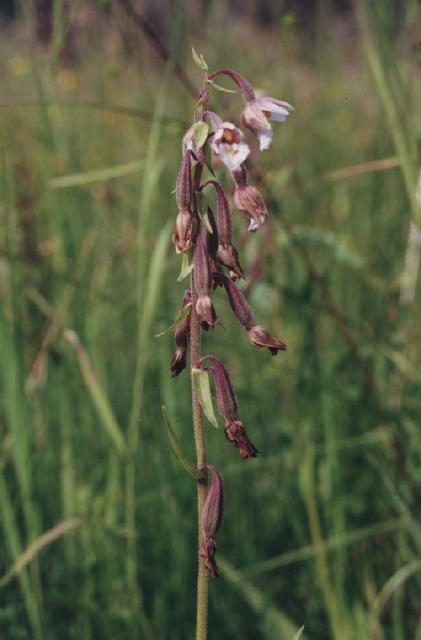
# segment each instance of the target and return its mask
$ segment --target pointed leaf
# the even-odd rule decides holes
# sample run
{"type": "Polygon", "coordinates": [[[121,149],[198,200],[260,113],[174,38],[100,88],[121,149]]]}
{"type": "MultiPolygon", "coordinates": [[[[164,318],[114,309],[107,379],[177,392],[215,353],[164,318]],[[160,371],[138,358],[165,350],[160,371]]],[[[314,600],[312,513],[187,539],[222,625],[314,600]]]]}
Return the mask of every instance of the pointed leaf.
{"type": "Polygon", "coordinates": [[[191,303],[189,303],[181,309],[176,317],[174,321],[167,329],[160,333],[155,335],[155,337],[160,337],[168,333],[173,331],[179,327],[186,319],[190,311],[191,303]]]}
{"type": "Polygon", "coordinates": [[[183,253],[182,262],[182,264],[179,276],[177,277],[177,281],[179,282],[186,278],[188,276],[189,276],[192,271],[194,267],[194,262],[189,265],[188,261],[188,257],[187,253],[183,253]]]}
{"type": "Polygon", "coordinates": [[[193,138],[195,145],[197,149],[201,148],[206,142],[209,131],[209,126],[206,122],[200,121],[195,123],[193,130],[193,138]]]}
{"type": "Polygon", "coordinates": [[[215,415],[213,407],[210,385],[208,372],[204,370],[192,368],[192,379],[196,389],[199,401],[204,413],[207,418],[215,428],[219,428],[215,415]]]}
{"type": "Polygon", "coordinates": [[[301,637],[304,630],[304,624],[297,632],[294,636],[292,640],[299,640],[300,636],[301,637]]]}
{"type": "Polygon", "coordinates": [[[221,92],[223,92],[232,94],[237,93],[235,92],[237,91],[226,88],[225,88],[211,80],[208,79],[207,82],[212,85],[215,89],[221,92]]]}
{"type": "Polygon", "coordinates": [[[203,213],[202,213],[199,211],[198,213],[203,225],[205,225],[209,233],[213,234],[213,230],[211,225],[210,222],[209,217],[207,212],[203,213]]]}
{"type": "Polygon", "coordinates": [[[182,466],[193,478],[197,479],[204,478],[203,474],[199,471],[194,463],[189,458],[185,452],[177,436],[170,423],[165,406],[162,406],[162,413],[167,434],[172,452],[182,466]]]}
{"type": "Polygon", "coordinates": [[[208,71],[208,66],[205,61],[203,57],[203,54],[198,55],[193,46],[192,48],[192,56],[193,60],[198,67],[202,70],[206,72],[208,71]]]}

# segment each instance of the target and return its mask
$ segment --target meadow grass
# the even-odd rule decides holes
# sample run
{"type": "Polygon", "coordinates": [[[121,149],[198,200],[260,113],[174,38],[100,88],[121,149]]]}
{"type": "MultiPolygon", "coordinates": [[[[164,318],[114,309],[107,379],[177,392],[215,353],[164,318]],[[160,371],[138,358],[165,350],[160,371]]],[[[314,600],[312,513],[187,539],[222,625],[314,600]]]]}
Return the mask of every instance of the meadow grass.
{"type": "MultiPolygon", "coordinates": [[[[297,109],[285,127],[279,124],[271,150],[252,158],[255,183],[264,176],[271,226],[251,238],[239,213],[234,215],[247,273],[263,248],[262,278],[247,294],[259,321],[287,342],[288,350],[275,358],[249,345],[220,292],[215,295],[217,311],[228,331],[218,328],[218,349],[235,381],[243,421],[261,453],[258,459],[241,462],[219,433],[208,425],[209,458],[224,474],[227,498],[224,522],[217,541],[221,578],[210,585],[210,638],[290,639],[305,624],[302,638],[346,640],[421,638],[420,437],[420,355],[418,266],[420,244],[414,223],[420,222],[419,161],[420,88],[414,81],[419,56],[412,48],[417,17],[415,3],[406,3],[395,28],[393,6],[385,2],[374,13],[360,5],[344,21],[322,13],[312,30],[301,31],[290,17],[263,30],[247,20],[236,20],[217,2],[204,17],[180,4],[171,59],[165,63],[154,56],[147,39],[116,7],[95,22],[79,26],[75,56],[63,61],[58,54],[65,35],[61,13],[55,13],[53,44],[45,51],[27,37],[34,18],[29,10],[1,39],[0,154],[0,406],[1,428],[0,487],[0,631],[4,640],[167,638],[183,640],[193,635],[195,587],[195,484],[171,455],[161,411],[163,404],[185,450],[193,452],[188,378],[184,374],[172,380],[167,372],[173,349],[172,336],[154,337],[172,322],[187,281],[176,282],[181,263],[169,243],[176,212],[172,195],[180,157],[180,136],[194,104],[175,72],[177,61],[195,82],[197,71],[190,58],[189,44],[203,52],[210,68],[233,66],[269,95],[290,101],[297,109]]],[[[241,107],[239,98],[216,93],[215,102],[234,117],[241,107]]],[[[204,354],[214,343],[204,335],[204,354]]]]}

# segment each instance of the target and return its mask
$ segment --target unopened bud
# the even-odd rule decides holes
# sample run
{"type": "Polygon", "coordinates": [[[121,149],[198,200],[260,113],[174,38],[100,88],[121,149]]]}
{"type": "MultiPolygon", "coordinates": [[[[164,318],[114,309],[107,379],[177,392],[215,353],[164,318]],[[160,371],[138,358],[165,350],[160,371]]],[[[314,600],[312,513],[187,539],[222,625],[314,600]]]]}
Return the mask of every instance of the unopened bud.
{"type": "Polygon", "coordinates": [[[248,230],[252,232],[256,231],[261,225],[265,223],[268,214],[266,205],[262,196],[258,189],[251,185],[240,186],[236,184],[233,196],[233,201],[236,208],[246,214],[250,220],[248,230]]]}
{"type": "Polygon", "coordinates": [[[231,244],[232,230],[232,223],[231,216],[227,199],[223,190],[217,181],[213,180],[208,180],[201,186],[201,190],[208,185],[212,185],[215,189],[217,202],[218,226],[218,235],[219,245],[217,249],[217,257],[222,264],[230,269],[230,275],[234,280],[244,276],[243,271],[240,264],[237,249],[231,244]]]}
{"type": "Polygon", "coordinates": [[[199,555],[205,559],[205,565],[207,569],[212,577],[218,577],[218,571],[214,556],[216,548],[215,537],[220,527],[223,515],[224,500],[223,483],[222,478],[217,468],[211,464],[203,467],[211,473],[211,482],[201,516],[201,527],[203,539],[199,551],[199,555]]]}
{"type": "Polygon", "coordinates": [[[251,310],[245,297],[241,290],[229,278],[223,277],[223,283],[228,295],[230,305],[238,322],[247,330],[252,327],[255,323],[251,310]]]}
{"type": "Polygon", "coordinates": [[[183,157],[176,183],[176,199],[179,209],[190,209],[191,205],[192,193],[191,164],[192,151],[188,149],[183,157]]]}
{"type": "MultiPolygon", "coordinates": [[[[170,365],[170,373],[173,378],[178,375],[186,366],[187,351],[189,330],[190,330],[190,310],[185,320],[176,328],[175,335],[176,351],[170,365]]],[[[191,304],[191,293],[188,289],[184,294],[184,296],[180,308],[180,312],[189,304],[191,304]]]]}
{"type": "Polygon", "coordinates": [[[279,350],[286,350],[287,346],[281,341],[272,337],[265,328],[259,325],[254,325],[247,330],[248,337],[250,341],[253,346],[262,347],[267,347],[273,355],[276,355],[279,350]]]}
{"type": "Polygon", "coordinates": [[[176,253],[183,253],[188,251],[194,242],[197,232],[197,218],[187,209],[182,209],[178,214],[176,220],[176,227],[172,236],[172,240],[176,248],[176,253]]]}
{"type": "Polygon", "coordinates": [[[195,255],[193,275],[193,280],[196,292],[198,296],[196,306],[196,310],[203,320],[212,327],[215,326],[217,318],[214,308],[209,296],[209,291],[211,287],[211,275],[208,255],[205,244],[201,235],[198,234],[195,255]]]}
{"type": "Polygon", "coordinates": [[[205,360],[209,360],[213,363],[209,370],[213,373],[215,385],[217,403],[219,411],[225,421],[234,420],[238,418],[238,407],[233,387],[228,373],[224,365],[220,359],[212,355],[208,355],[200,358],[199,365],[201,365],[205,360]]]}

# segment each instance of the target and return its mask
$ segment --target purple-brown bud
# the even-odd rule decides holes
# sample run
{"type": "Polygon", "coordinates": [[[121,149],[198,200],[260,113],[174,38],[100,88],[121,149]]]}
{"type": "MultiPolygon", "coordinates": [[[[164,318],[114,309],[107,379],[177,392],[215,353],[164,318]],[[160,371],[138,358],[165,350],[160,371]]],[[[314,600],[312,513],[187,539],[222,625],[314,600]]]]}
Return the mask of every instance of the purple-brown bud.
{"type": "Polygon", "coordinates": [[[267,347],[270,351],[272,355],[276,355],[279,350],[286,350],[287,346],[283,342],[272,337],[265,328],[259,325],[254,325],[247,330],[247,334],[250,341],[253,346],[262,347],[267,347]]]}
{"type": "Polygon", "coordinates": [[[211,577],[218,577],[218,571],[214,556],[216,548],[215,538],[221,524],[223,514],[224,500],[223,481],[218,469],[212,465],[207,465],[203,468],[211,473],[211,482],[201,516],[201,527],[203,539],[198,554],[205,559],[205,565],[211,577]]]}
{"type": "Polygon", "coordinates": [[[248,437],[241,421],[234,420],[225,422],[224,433],[228,442],[229,442],[239,449],[241,458],[246,459],[256,457],[259,453],[257,448],[252,444],[248,437]]]}
{"type": "Polygon", "coordinates": [[[199,233],[197,240],[194,263],[193,278],[194,286],[198,297],[196,305],[196,311],[201,317],[210,327],[214,327],[217,320],[214,308],[209,296],[209,291],[211,287],[211,274],[208,254],[202,237],[199,233]]]}
{"type": "Polygon", "coordinates": [[[183,253],[188,251],[194,242],[196,237],[198,228],[197,219],[188,209],[183,209],[179,211],[176,220],[176,226],[172,236],[172,240],[176,248],[176,253],[183,253]]]}
{"type": "Polygon", "coordinates": [[[180,210],[191,210],[192,190],[191,165],[192,154],[191,150],[187,150],[182,160],[176,184],[176,200],[180,210]]]}
{"type": "Polygon", "coordinates": [[[217,256],[219,260],[223,265],[229,269],[230,278],[235,281],[240,278],[244,277],[244,273],[240,263],[238,253],[235,247],[231,244],[225,246],[220,244],[218,248],[217,256]]]}
{"type": "Polygon", "coordinates": [[[204,240],[207,250],[211,275],[211,288],[214,289],[222,284],[218,280],[213,278],[213,273],[223,273],[217,257],[218,247],[218,228],[211,208],[207,207],[207,214],[210,230],[207,224],[203,230],[204,240]]]}
{"type": "MultiPolygon", "coordinates": [[[[187,349],[188,343],[188,338],[190,327],[190,318],[191,314],[190,310],[185,320],[175,329],[175,336],[176,350],[170,366],[170,373],[173,378],[178,375],[186,366],[187,349]]],[[[191,304],[191,293],[188,289],[184,294],[184,295],[180,309],[181,313],[187,305],[191,304]]]]}
{"type": "Polygon", "coordinates": [[[241,290],[228,278],[222,277],[224,286],[228,295],[230,305],[237,320],[246,330],[250,329],[255,323],[251,310],[245,297],[241,290]]]}
{"type": "Polygon", "coordinates": [[[215,189],[217,202],[218,224],[218,233],[219,245],[217,251],[217,257],[222,264],[230,269],[230,275],[234,280],[244,276],[243,271],[240,264],[237,249],[231,244],[232,230],[232,223],[231,216],[227,199],[223,190],[217,181],[213,180],[209,180],[200,186],[201,190],[208,185],[212,185],[215,189]]]}
{"type": "Polygon", "coordinates": [[[265,202],[261,194],[256,187],[247,184],[246,170],[243,164],[241,169],[232,173],[235,181],[235,188],[233,196],[233,201],[236,208],[246,214],[250,221],[248,230],[252,232],[256,231],[261,225],[265,223],[268,214],[265,202]]]}

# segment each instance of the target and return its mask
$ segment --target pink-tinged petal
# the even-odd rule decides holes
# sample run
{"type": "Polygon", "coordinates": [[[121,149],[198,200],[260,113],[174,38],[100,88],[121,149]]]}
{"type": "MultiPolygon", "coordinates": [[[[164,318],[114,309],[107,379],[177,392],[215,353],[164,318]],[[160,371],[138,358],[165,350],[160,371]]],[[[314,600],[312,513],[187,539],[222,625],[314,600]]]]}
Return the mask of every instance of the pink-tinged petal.
{"type": "Polygon", "coordinates": [[[254,105],[263,111],[271,112],[277,108],[281,108],[285,109],[288,113],[294,110],[293,106],[287,102],[268,97],[257,98],[253,103],[254,105]]]}
{"type": "Polygon", "coordinates": [[[271,128],[270,130],[258,132],[257,136],[259,140],[259,150],[262,151],[266,150],[270,147],[273,137],[273,132],[271,128]]]}

